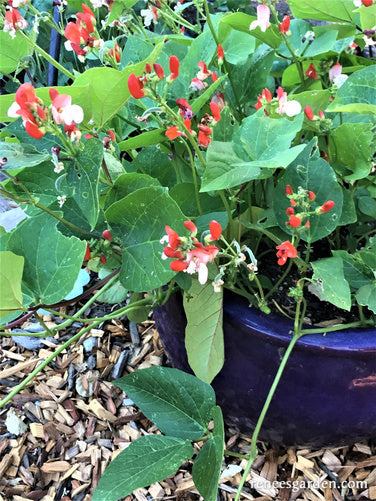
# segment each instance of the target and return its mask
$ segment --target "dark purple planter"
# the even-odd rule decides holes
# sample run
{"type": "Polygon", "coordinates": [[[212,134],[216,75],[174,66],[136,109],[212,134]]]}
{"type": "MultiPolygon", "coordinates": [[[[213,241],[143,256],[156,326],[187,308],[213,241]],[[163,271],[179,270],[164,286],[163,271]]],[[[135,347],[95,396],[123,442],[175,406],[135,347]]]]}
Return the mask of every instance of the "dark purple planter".
{"type": "MultiPolygon", "coordinates": [[[[324,336],[320,334],[305,336],[298,341],[290,357],[265,419],[260,438],[266,441],[272,441],[288,445],[334,446],[350,443],[376,436],[376,329],[331,332],[324,336]]],[[[241,432],[251,435],[285,350],[291,337],[292,323],[285,319],[265,315],[254,308],[249,308],[247,302],[239,296],[227,295],[224,304],[225,365],[212,383],[227,423],[237,427],[241,432]]],[[[166,305],[155,310],[155,320],[161,340],[170,359],[175,367],[190,372],[185,349],[184,339],[186,320],[180,295],[173,295],[166,305]]]]}

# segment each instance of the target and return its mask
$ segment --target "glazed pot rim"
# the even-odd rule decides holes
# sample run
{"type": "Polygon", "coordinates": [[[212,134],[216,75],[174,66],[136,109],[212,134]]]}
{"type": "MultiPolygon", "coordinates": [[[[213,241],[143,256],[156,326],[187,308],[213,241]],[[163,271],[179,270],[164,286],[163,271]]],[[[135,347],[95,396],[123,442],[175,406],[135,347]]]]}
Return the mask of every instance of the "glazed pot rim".
{"type": "MultiPolygon", "coordinates": [[[[227,317],[231,317],[232,322],[240,322],[253,330],[253,335],[265,337],[271,342],[281,344],[287,346],[290,341],[293,330],[293,321],[288,319],[271,314],[265,314],[255,307],[249,307],[246,299],[233,293],[226,291],[224,305],[224,313],[227,317]]],[[[343,355],[352,353],[376,355],[376,327],[369,328],[355,328],[325,333],[325,329],[323,327],[323,334],[308,334],[299,339],[296,345],[295,349],[303,349],[311,351],[328,352],[337,352],[343,355]]],[[[306,325],[305,328],[316,328],[311,325],[306,325]]]]}

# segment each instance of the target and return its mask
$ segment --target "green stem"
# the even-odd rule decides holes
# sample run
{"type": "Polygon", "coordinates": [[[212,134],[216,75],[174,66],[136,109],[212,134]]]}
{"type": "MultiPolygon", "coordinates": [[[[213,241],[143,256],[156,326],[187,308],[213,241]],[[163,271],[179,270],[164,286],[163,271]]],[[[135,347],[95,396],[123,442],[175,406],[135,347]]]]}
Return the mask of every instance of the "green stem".
{"type": "Polygon", "coordinates": [[[225,449],[224,451],[224,455],[228,455],[234,457],[242,459],[246,459],[249,457],[246,455],[242,454],[233,452],[229,450],[225,449]]]}
{"type": "Polygon", "coordinates": [[[289,259],[289,261],[288,265],[286,269],[280,278],[273,286],[267,294],[266,293],[265,299],[268,299],[274,292],[284,280],[289,273],[293,263],[292,259],[289,259]]]}
{"type": "Polygon", "coordinates": [[[369,319],[370,320],[362,320],[346,324],[342,324],[330,327],[326,327],[307,329],[302,330],[301,333],[302,335],[311,334],[325,334],[329,332],[333,332],[352,328],[363,327],[368,327],[366,326],[372,327],[374,324],[373,320],[369,319]]]}
{"type": "MultiPolygon", "coordinates": [[[[238,113],[241,113],[241,108],[239,98],[237,92],[237,88],[234,83],[231,75],[228,69],[227,64],[225,60],[223,60],[223,66],[228,78],[233,91],[234,96],[238,113]]],[[[212,22],[208,5],[207,0],[204,0],[204,4],[205,14],[206,20],[215,42],[218,48],[219,40],[216,33],[212,22]]]]}
{"type": "Polygon", "coordinates": [[[253,463],[258,454],[257,447],[257,439],[265,417],[272,399],[290,355],[296,343],[300,337],[300,334],[295,333],[289,344],[283,357],[272,385],[270,389],[262,410],[259,417],[254,431],[252,437],[251,448],[248,457],[248,463],[245,469],[235,497],[235,501],[239,501],[244,484],[253,463]]]}
{"type": "Polygon", "coordinates": [[[232,220],[232,214],[231,209],[225,195],[224,190],[219,190],[219,194],[226,210],[228,215],[229,221],[229,226],[232,220]]]}
{"type": "Polygon", "coordinates": [[[67,76],[74,81],[75,77],[70,71],[65,68],[59,63],[54,59],[31,39],[30,37],[21,30],[18,30],[21,34],[28,42],[28,43],[32,45],[35,51],[37,52],[43,57],[51,64],[56,67],[56,68],[67,76]]]}
{"type": "Polygon", "coordinates": [[[197,178],[196,168],[195,168],[193,156],[190,148],[186,141],[182,138],[181,138],[185,146],[187,151],[190,158],[190,162],[192,174],[194,185],[196,201],[198,210],[200,215],[202,216],[203,214],[200,202],[199,195],[199,188],[197,178]]]}

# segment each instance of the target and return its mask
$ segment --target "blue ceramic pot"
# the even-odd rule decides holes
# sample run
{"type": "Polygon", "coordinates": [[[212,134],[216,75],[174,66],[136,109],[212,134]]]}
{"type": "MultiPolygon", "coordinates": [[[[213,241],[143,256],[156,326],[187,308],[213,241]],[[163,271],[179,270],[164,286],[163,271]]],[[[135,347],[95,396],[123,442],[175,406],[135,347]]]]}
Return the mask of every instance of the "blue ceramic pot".
{"type": "MultiPolygon", "coordinates": [[[[268,411],[260,436],[262,440],[288,445],[333,446],[353,443],[376,435],[376,329],[340,331],[323,335],[307,335],[300,339],[294,348],[268,411]]],[[[226,422],[246,434],[251,434],[291,336],[292,323],[285,319],[262,314],[259,310],[249,307],[247,302],[239,296],[226,295],[224,303],[224,323],[225,365],[212,383],[217,395],[217,402],[222,408],[226,422]]],[[[166,305],[155,310],[156,326],[168,356],[175,367],[190,372],[185,349],[184,338],[186,320],[180,295],[173,295],[166,305]]]]}

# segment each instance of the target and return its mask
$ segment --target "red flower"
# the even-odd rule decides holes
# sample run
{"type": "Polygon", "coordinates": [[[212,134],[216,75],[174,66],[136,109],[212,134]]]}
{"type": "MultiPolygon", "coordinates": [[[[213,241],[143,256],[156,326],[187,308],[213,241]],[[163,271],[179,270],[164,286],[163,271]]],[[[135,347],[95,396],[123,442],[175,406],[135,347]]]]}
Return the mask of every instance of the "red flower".
{"type": "Polygon", "coordinates": [[[218,240],[220,237],[222,233],[222,229],[221,225],[217,221],[213,220],[209,223],[210,235],[210,240],[213,241],[218,240]]]}
{"type": "Polygon", "coordinates": [[[181,241],[176,231],[172,230],[170,226],[166,225],[165,228],[165,230],[168,236],[169,245],[173,250],[177,250],[181,242],[181,241]]]}
{"type": "Polygon", "coordinates": [[[184,118],[189,118],[189,119],[193,117],[193,113],[191,107],[186,99],[182,99],[182,98],[176,100],[176,104],[177,104],[180,110],[179,109],[179,114],[184,118]]]}
{"type": "Polygon", "coordinates": [[[296,203],[294,199],[292,198],[291,197],[290,202],[291,206],[295,207],[296,205],[296,203]]]}
{"type": "Polygon", "coordinates": [[[278,265],[284,265],[286,262],[288,258],[296,258],[297,256],[297,250],[294,246],[290,241],[286,241],[276,247],[278,251],[277,250],[278,265]]]}
{"type": "Polygon", "coordinates": [[[212,133],[213,132],[211,128],[207,126],[203,125],[199,125],[198,144],[203,147],[207,147],[210,144],[211,140],[209,137],[212,133]]]}
{"type": "Polygon", "coordinates": [[[319,117],[320,119],[324,119],[325,117],[325,115],[323,111],[321,109],[319,112],[319,117]]]}
{"type": "MultiPolygon", "coordinates": [[[[168,129],[167,130],[165,134],[170,140],[173,140],[180,136],[186,136],[185,132],[179,130],[177,126],[173,126],[168,129]]],[[[191,121],[189,118],[185,118],[187,119],[184,119],[184,124],[188,129],[190,133],[192,133],[191,126],[191,121]]]]}
{"type": "Polygon", "coordinates": [[[212,81],[213,83],[218,80],[218,76],[217,75],[213,70],[211,74],[212,81]]]}
{"type": "Polygon", "coordinates": [[[217,103],[213,102],[210,102],[210,107],[213,118],[215,123],[219,121],[220,121],[221,118],[220,109],[217,103]]]}
{"type": "Polygon", "coordinates": [[[193,78],[191,81],[189,88],[191,88],[196,91],[202,90],[206,88],[207,86],[208,85],[199,78],[193,78]]]}
{"type": "Polygon", "coordinates": [[[179,69],[180,63],[178,58],[174,55],[171,55],[169,61],[170,75],[167,77],[167,81],[170,83],[174,81],[179,75],[179,69]]]}
{"type": "Polygon", "coordinates": [[[162,80],[164,77],[164,71],[161,65],[157,63],[153,63],[153,67],[155,72],[160,80],[162,80]]]}
{"type": "Polygon", "coordinates": [[[316,197],[315,193],[311,191],[307,191],[308,196],[311,201],[313,201],[316,197]]]}
{"type": "Polygon", "coordinates": [[[308,68],[306,72],[305,71],[305,75],[312,79],[316,80],[318,79],[318,75],[314,65],[315,64],[311,63],[308,68]]]}
{"type": "Polygon", "coordinates": [[[114,49],[113,47],[110,51],[110,55],[115,58],[116,62],[119,63],[121,59],[121,50],[119,46],[115,42],[114,49]]]}
{"type": "Polygon", "coordinates": [[[201,80],[205,80],[206,79],[210,76],[210,72],[207,67],[207,65],[203,62],[205,61],[200,61],[198,64],[200,70],[197,74],[197,78],[201,80]]]}
{"type": "Polygon", "coordinates": [[[255,107],[257,110],[259,109],[267,103],[270,103],[272,100],[272,95],[268,88],[264,88],[262,91],[261,95],[258,96],[258,99],[256,104],[255,107]]]}
{"type": "Polygon", "coordinates": [[[219,44],[217,49],[218,63],[220,66],[223,62],[224,58],[224,52],[223,47],[219,44]]]}
{"type": "Polygon", "coordinates": [[[319,208],[319,213],[324,213],[329,211],[334,207],[335,203],[335,202],[330,200],[326,202],[319,208]]]}
{"type": "Polygon", "coordinates": [[[152,68],[150,64],[148,63],[146,63],[145,67],[145,71],[146,73],[150,73],[152,72],[152,68]]]}
{"type": "Polygon", "coordinates": [[[291,195],[293,194],[293,190],[291,186],[290,185],[286,185],[285,189],[286,195],[291,195]]]}
{"type": "Polygon", "coordinates": [[[310,106],[308,105],[307,105],[304,110],[304,112],[306,116],[309,120],[314,120],[314,114],[310,106]]]}
{"type": "Polygon", "coordinates": [[[286,210],[286,214],[288,215],[292,215],[296,212],[295,211],[293,207],[288,207],[286,210]]]}
{"type": "Polygon", "coordinates": [[[111,242],[112,239],[112,235],[110,231],[108,230],[104,230],[102,234],[104,239],[110,242],[111,242]]]}
{"type": "Polygon", "coordinates": [[[197,228],[195,224],[191,221],[185,221],[184,224],[185,228],[189,231],[193,233],[197,233],[197,228]]]}
{"type": "Polygon", "coordinates": [[[4,31],[8,31],[12,38],[16,37],[15,36],[15,31],[19,29],[21,30],[26,28],[28,25],[27,21],[24,19],[16,8],[13,8],[5,12],[4,25],[4,31]]]}
{"type": "Polygon", "coordinates": [[[102,264],[106,264],[107,260],[105,256],[104,256],[102,253],[100,257],[100,261],[102,264]]]}
{"type": "Polygon", "coordinates": [[[182,260],[175,260],[170,263],[170,267],[172,270],[177,272],[182,271],[188,268],[188,263],[182,260]]]}
{"type": "Polygon", "coordinates": [[[84,257],[84,260],[89,260],[91,259],[91,255],[90,250],[88,242],[86,248],[86,249],[84,257]]]}
{"type": "Polygon", "coordinates": [[[287,224],[288,225],[294,228],[297,228],[301,223],[301,218],[297,216],[293,215],[291,215],[287,224]]]}
{"type": "Polygon", "coordinates": [[[279,31],[282,33],[288,33],[290,25],[290,18],[287,14],[286,16],[284,16],[283,20],[279,25],[279,31]]]}
{"type": "Polygon", "coordinates": [[[36,96],[33,86],[29,83],[24,83],[17,89],[15,96],[15,101],[8,110],[8,116],[15,118],[21,116],[27,133],[36,139],[41,139],[45,132],[40,129],[47,117],[45,112],[41,105],[42,101],[36,96]]]}
{"type": "Polygon", "coordinates": [[[143,84],[140,77],[138,77],[133,73],[129,75],[128,82],[128,87],[131,94],[134,98],[139,99],[146,96],[143,88],[143,84]]]}
{"type": "Polygon", "coordinates": [[[373,0],[362,0],[363,5],[367,7],[372,6],[373,4],[373,0]]]}

